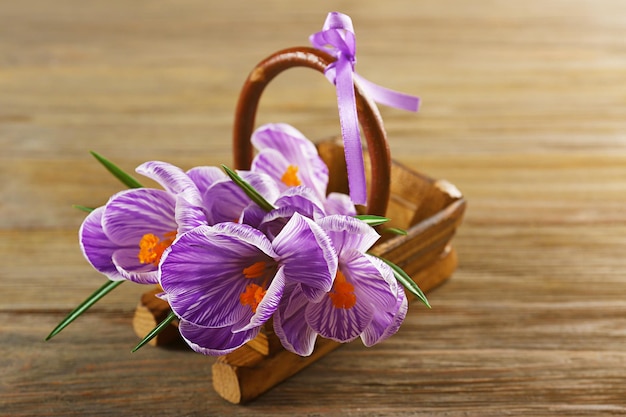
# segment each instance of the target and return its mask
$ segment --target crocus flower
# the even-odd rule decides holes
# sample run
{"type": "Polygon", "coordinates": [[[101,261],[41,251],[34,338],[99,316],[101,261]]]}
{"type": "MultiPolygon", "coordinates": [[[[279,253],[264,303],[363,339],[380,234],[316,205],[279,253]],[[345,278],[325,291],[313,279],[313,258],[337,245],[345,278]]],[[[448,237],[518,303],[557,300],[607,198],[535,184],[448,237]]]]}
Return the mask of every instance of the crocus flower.
{"type": "Polygon", "coordinates": [[[324,204],[324,211],[328,214],[339,214],[352,215],[356,214],[354,206],[348,195],[337,193],[326,194],[329,179],[328,168],[319,155],[314,144],[299,131],[290,125],[281,123],[263,125],[252,134],[251,142],[259,152],[252,161],[251,171],[265,173],[274,179],[282,192],[290,187],[304,186],[313,190],[317,197],[324,204]]]}
{"type": "MultiPolygon", "coordinates": [[[[164,251],[174,240],[177,235],[199,225],[208,223],[200,206],[201,200],[197,186],[181,169],[163,162],[152,161],[144,163],[137,168],[137,172],[158,182],[165,189],[137,188],[123,191],[112,196],[105,206],[97,208],[88,215],[81,226],[79,232],[80,245],[84,255],[94,268],[112,280],[129,280],[144,284],[157,284],[158,265],[164,251]],[[184,213],[177,209],[177,201],[188,207],[184,213]]],[[[199,171],[194,174],[198,179],[202,177],[199,171]]]]}
{"type": "Polygon", "coordinates": [[[300,355],[306,356],[312,353],[317,335],[340,342],[349,342],[360,336],[365,346],[370,346],[388,337],[397,331],[407,312],[407,301],[403,289],[399,287],[389,266],[380,260],[365,253],[380,236],[369,226],[357,219],[347,216],[334,215],[326,217],[317,222],[330,238],[337,252],[339,264],[332,288],[325,296],[316,301],[308,299],[303,293],[300,284],[291,283],[285,288],[281,302],[274,316],[274,328],[283,345],[287,349],[300,355]]]}
{"type": "Polygon", "coordinates": [[[304,298],[313,301],[320,300],[331,289],[337,266],[336,254],[328,237],[319,226],[309,219],[296,213],[272,241],[257,229],[245,224],[227,222],[211,226],[200,226],[178,237],[165,253],[160,266],[160,283],[173,312],[186,324],[178,329],[193,349],[204,354],[226,353],[235,349],[255,336],[259,327],[269,319],[276,310],[287,282],[299,283],[304,298]]]}

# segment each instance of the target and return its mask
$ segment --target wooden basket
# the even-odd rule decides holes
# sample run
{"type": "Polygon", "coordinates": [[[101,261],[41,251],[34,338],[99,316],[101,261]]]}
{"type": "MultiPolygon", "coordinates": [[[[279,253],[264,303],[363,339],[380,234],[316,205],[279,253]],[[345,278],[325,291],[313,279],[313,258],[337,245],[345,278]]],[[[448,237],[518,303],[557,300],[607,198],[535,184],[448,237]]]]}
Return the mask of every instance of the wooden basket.
{"type": "MultiPolygon", "coordinates": [[[[367,213],[391,217],[390,226],[407,230],[407,236],[385,236],[370,250],[373,254],[383,257],[403,268],[424,291],[431,290],[449,277],[457,266],[456,252],[449,244],[462,219],[466,203],[461,194],[453,185],[445,181],[432,179],[391,161],[385,132],[376,105],[361,93],[359,86],[355,84],[359,119],[367,142],[366,167],[368,174],[368,198],[367,213]]],[[[319,337],[312,355],[304,358],[285,350],[274,334],[270,322],[257,338],[233,352],[218,358],[213,366],[213,385],[218,394],[232,403],[244,403],[255,398],[338,347],[339,343],[319,337]]],[[[335,59],[316,49],[303,47],[279,51],[261,62],[250,74],[243,87],[236,111],[233,148],[236,169],[249,169],[253,156],[253,150],[250,142],[259,101],[264,89],[273,78],[288,68],[303,66],[322,72],[335,59]]],[[[329,191],[347,192],[347,177],[343,148],[340,140],[328,140],[318,144],[319,154],[329,167],[329,191]]],[[[156,289],[142,296],[132,323],[136,332],[141,338],[168,315],[169,309],[167,303],[153,296],[160,290],[156,289]]],[[[151,343],[156,346],[179,338],[177,329],[173,326],[156,337],[151,343]]]]}

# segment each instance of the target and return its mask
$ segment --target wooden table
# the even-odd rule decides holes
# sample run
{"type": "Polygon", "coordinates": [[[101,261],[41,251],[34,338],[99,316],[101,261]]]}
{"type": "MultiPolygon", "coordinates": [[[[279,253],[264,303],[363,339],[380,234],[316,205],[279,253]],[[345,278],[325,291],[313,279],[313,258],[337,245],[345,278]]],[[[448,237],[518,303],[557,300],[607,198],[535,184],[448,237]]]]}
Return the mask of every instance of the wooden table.
{"type": "MultiPolygon", "coordinates": [[[[344,346],[247,406],[230,405],[211,390],[212,359],[181,349],[146,348],[130,354],[137,341],[130,322],[143,286],[124,284],[49,343],[42,339],[67,312],[105,281],[85,263],[77,244],[77,230],[84,216],[71,205],[97,206],[121,188],[87,153],[95,149],[128,170],[147,160],[162,159],[184,167],[230,163],[232,116],[240,85],[256,62],[280,48],[307,44],[308,35],[320,29],[328,10],[322,2],[295,2],[118,1],[101,2],[21,0],[0,5],[0,245],[0,414],[15,416],[159,416],[254,415],[258,416],[437,415],[456,416],[545,415],[626,415],[626,55],[626,4],[621,0],[436,1],[341,1],[341,11],[352,16],[358,36],[358,73],[385,86],[421,96],[424,104],[418,115],[382,107],[394,158],[415,169],[456,184],[470,202],[463,224],[454,240],[461,262],[452,279],[429,295],[432,311],[415,304],[398,334],[377,347],[365,348],[358,342],[344,346]]],[[[338,134],[334,92],[323,76],[295,69],[276,80],[263,99],[259,122],[289,122],[314,139],[338,134]]]]}

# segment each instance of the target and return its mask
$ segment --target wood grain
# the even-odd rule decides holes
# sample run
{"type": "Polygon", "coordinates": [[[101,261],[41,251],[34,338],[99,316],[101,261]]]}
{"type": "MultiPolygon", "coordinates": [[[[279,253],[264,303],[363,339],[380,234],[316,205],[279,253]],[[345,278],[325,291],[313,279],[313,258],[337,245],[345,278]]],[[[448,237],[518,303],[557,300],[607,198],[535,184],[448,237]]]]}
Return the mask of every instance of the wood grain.
{"type": "MultiPolygon", "coordinates": [[[[72,204],[99,205],[122,187],[94,162],[87,151],[96,150],[128,170],[150,159],[166,160],[186,168],[202,164],[215,165],[231,161],[232,120],[239,88],[253,65],[273,51],[307,43],[307,36],[320,28],[329,6],[321,3],[172,1],[100,2],[25,0],[0,6],[0,342],[0,413],[13,416],[228,415],[289,416],[296,415],[597,416],[626,414],[626,256],[626,48],[626,7],[621,0],[573,0],[392,2],[344,1],[335,6],[353,17],[358,41],[358,72],[374,82],[423,97],[423,105],[418,115],[381,107],[393,158],[433,178],[447,179],[461,190],[469,203],[464,222],[454,240],[460,264],[451,280],[428,296],[434,309],[412,308],[398,334],[372,349],[355,342],[333,352],[247,406],[232,406],[212,391],[211,370],[214,360],[180,348],[144,348],[131,355],[137,340],[132,328],[133,310],[145,288],[126,283],[47,344],[42,341],[57,322],[104,280],[83,261],[75,236],[84,214],[71,208],[72,204]]],[[[290,122],[311,138],[335,137],[338,132],[334,90],[322,76],[298,70],[280,77],[264,95],[257,123],[290,122]]]]}

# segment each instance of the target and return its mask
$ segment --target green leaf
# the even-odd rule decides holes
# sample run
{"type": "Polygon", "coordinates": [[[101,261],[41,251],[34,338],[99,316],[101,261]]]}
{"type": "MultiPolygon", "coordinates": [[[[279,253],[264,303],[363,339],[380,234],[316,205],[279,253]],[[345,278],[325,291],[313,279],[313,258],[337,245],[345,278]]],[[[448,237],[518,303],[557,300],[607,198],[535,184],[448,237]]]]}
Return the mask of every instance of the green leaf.
{"type": "Polygon", "coordinates": [[[130,175],[125,172],[110,161],[97,153],[93,151],[89,152],[112,174],[124,184],[130,188],[142,188],[143,186],[134,178],[130,175]]]}
{"type": "Polygon", "coordinates": [[[364,222],[373,227],[384,224],[385,223],[389,221],[390,219],[385,217],[373,215],[357,215],[354,217],[364,222]]]}
{"type": "Polygon", "coordinates": [[[379,257],[382,261],[389,265],[392,269],[395,277],[410,293],[414,295],[425,305],[429,308],[431,307],[424,293],[408,274],[401,268],[395,264],[383,258],[379,257]]]}
{"type": "Polygon", "coordinates": [[[175,313],[171,311],[165,319],[161,322],[140,341],[134,349],[132,349],[131,353],[135,352],[148,343],[169,325],[176,317],[175,313]]]}
{"type": "Polygon", "coordinates": [[[72,207],[85,212],[89,213],[95,210],[94,208],[84,206],[80,205],[73,205],[72,207]]]}
{"type": "Polygon", "coordinates": [[[261,196],[251,185],[242,178],[234,171],[222,164],[222,167],[226,173],[236,185],[238,185],[246,194],[249,197],[260,207],[264,210],[268,212],[275,209],[275,207],[261,196]]]}
{"type": "Polygon", "coordinates": [[[397,228],[386,228],[382,230],[382,232],[405,236],[408,234],[405,230],[397,228]]]}
{"type": "Polygon", "coordinates": [[[122,283],[125,281],[121,280],[119,281],[108,281],[84,301],[70,313],[68,315],[65,319],[61,321],[49,335],[44,339],[47,341],[49,340],[60,332],[82,314],[107,294],[122,283]]]}

